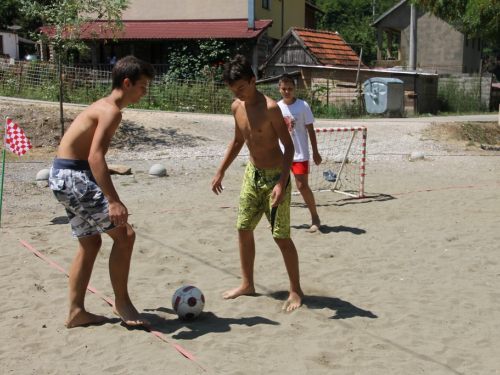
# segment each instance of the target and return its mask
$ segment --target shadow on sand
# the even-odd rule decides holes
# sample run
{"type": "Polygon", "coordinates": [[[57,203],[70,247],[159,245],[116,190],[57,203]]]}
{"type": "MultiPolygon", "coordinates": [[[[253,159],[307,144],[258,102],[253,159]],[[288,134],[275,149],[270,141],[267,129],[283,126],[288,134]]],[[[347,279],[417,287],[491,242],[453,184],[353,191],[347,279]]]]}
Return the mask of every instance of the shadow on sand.
{"type": "Polygon", "coordinates": [[[272,325],[279,325],[279,323],[263,317],[258,316],[239,318],[230,318],[220,317],[209,311],[201,313],[196,319],[190,320],[184,320],[176,317],[173,319],[165,319],[153,313],[146,313],[156,311],[176,315],[172,309],[164,307],[160,307],[156,309],[145,309],[142,315],[151,322],[151,327],[161,333],[171,335],[172,339],[180,339],[191,340],[209,333],[221,333],[231,331],[231,325],[244,325],[249,327],[261,324],[272,325]],[[180,330],[178,333],[174,333],[180,330]]]}
{"type": "MultiPolygon", "coordinates": [[[[303,305],[309,309],[329,309],[336,312],[330,319],[347,319],[357,317],[377,318],[377,316],[370,311],[364,310],[355,306],[348,302],[338,298],[310,295],[306,295],[303,301],[303,305]]],[[[284,301],[288,298],[289,292],[287,291],[277,291],[279,292],[270,293],[269,296],[280,301],[284,301]]]]}

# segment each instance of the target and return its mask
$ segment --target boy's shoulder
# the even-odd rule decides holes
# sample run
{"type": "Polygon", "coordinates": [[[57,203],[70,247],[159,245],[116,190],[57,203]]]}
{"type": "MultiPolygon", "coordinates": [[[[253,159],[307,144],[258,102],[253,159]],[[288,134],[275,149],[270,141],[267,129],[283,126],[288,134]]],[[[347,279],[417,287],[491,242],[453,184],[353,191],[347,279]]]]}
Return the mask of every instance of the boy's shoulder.
{"type": "Polygon", "coordinates": [[[274,109],[279,108],[279,106],[277,102],[273,99],[264,94],[263,95],[266,101],[266,106],[267,104],[268,109],[274,109]]]}
{"type": "Polygon", "coordinates": [[[121,113],[121,111],[114,99],[110,96],[108,96],[100,99],[93,103],[91,106],[95,107],[98,111],[102,110],[106,111],[110,111],[114,113],[118,112],[121,113]]]}
{"type": "Polygon", "coordinates": [[[117,119],[117,118],[121,119],[122,114],[120,109],[114,100],[112,100],[109,96],[100,99],[91,104],[84,112],[88,116],[97,120],[103,117],[109,119],[117,119]]]}
{"type": "Polygon", "coordinates": [[[291,104],[286,104],[282,98],[278,103],[279,106],[282,107],[301,107],[308,106],[307,102],[304,101],[304,100],[294,97],[295,101],[291,104]]]}

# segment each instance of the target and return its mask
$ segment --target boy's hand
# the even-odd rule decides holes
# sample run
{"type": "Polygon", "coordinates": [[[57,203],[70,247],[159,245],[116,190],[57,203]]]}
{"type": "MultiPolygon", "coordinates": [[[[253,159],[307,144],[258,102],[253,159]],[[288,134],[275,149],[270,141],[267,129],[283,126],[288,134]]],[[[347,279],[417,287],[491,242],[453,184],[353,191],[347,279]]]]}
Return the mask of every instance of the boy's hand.
{"type": "Polygon", "coordinates": [[[272,204],[271,207],[276,207],[283,201],[285,194],[285,190],[287,189],[282,189],[281,185],[278,182],[273,189],[271,196],[271,200],[272,204]]]}
{"type": "Polygon", "coordinates": [[[110,219],[115,226],[125,226],[128,220],[128,211],[126,207],[120,202],[114,202],[109,204],[109,215],[110,219]]]}
{"type": "Polygon", "coordinates": [[[222,181],[224,177],[224,173],[222,172],[217,172],[217,173],[212,182],[212,189],[215,194],[218,195],[223,192],[222,181]]]}
{"type": "Polygon", "coordinates": [[[316,153],[313,153],[313,158],[315,165],[320,165],[322,162],[322,158],[318,152],[314,152],[316,153]]]}

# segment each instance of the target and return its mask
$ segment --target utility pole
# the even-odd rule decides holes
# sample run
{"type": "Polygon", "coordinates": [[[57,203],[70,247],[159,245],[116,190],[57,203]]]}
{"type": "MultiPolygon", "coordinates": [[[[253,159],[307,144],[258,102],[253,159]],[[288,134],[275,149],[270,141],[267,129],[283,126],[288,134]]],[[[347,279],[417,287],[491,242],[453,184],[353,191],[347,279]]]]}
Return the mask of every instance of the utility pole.
{"type": "Polygon", "coordinates": [[[417,26],[416,11],[415,7],[411,4],[411,10],[410,33],[410,53],[409,60],[410,70],[414,70],[416,69],[417,61],[417,26]]]}

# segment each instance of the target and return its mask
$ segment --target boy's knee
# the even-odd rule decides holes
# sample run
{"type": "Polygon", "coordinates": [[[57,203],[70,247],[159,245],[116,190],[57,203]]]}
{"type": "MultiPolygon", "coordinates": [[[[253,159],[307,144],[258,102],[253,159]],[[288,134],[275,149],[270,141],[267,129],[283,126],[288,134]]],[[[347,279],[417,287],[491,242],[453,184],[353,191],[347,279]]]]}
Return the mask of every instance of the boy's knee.
{"type": "Polygon", "coordinates": [[[133,248],[135,241],[136,237],[136,233],[135,232],[131,227],[132,226],[128,225],[123,229],[123,231],[120,235],[115,238],[114,237],[114,242],[120,246],[122,247],[126,247],[133,248]]]}
{"type": "Polygon", "coordinates": [[[279,238],[273,237],[276,243],[281,249],[285,249],[289,246],[292,241],[290,237],[286,238],[279,238]]]}
{"type": "Polygon", "coordinates": [[[99,250],[101,248],[102,244],[102,239],[101,235],[90,235],[92,236],[87,236],[79,239],[81,246],[86,249],[95,249],[99,250]]]}
{"type": "Polygon", "coordinates": [[[127,241],[133,245],[135,241],[136,237],[136,232],[132,229],[130,225],[128,227],[127,225],[127,230],[126,235],[127,241]]]}
{"type": "Polygon", "coordinates": [[[300,192],[306,191],[309,190],[309,185],[306,183],[297,182],[297,187],[300,192]]]}

